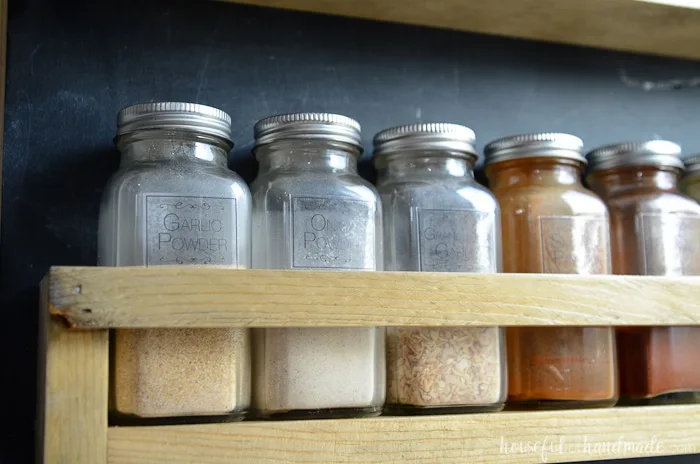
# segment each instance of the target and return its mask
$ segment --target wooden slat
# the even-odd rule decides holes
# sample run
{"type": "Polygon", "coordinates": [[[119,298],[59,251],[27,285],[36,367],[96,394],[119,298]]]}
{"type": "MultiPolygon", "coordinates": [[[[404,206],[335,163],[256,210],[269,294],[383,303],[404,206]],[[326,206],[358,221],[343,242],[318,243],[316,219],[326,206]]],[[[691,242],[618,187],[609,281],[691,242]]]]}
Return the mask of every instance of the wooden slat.
{"type": "Polygon", "coordinates": [[[233,2],[387,21],[461,30],[506,36],[637,52],[689,58],[700,58],[700,0],[505,0],[246,0],[228,0],[233,2]]]}
{"type": "Polygon", "coordinates": [[[195,327],[356,326],[495,325],[700,325],[700,277],[668,278],[605,276],[421,273],[393,273],[237,270],[174,266],[153,268],[55,268],[51,270],[50,311],[67,319],[72,326],[81,328],[130,327],[195,327]]]}
{"type": "MultiPolygon", "coordinates": [[[[43,348],[47,350],[42,353],[43,367],[39,375],[42,397],[39,402],[43,407],[43,415],[40,419],[40,449],[38,461],[47,464],[105,464],[107,460],[108,365],[108,330],[80,331],[69,331],[61,320],[44,318],[43,348]]],[[[44,315],[48,314],[44,304],[44,315]]]]}
{"type": "Polygon", "coordinates": [[[284,422],[260,422],[159,427],[155,428],[110,428],[108,443],[109,464],[149,464],[159,462],[174,464],[205,462],[209,464],[259,464],[268,463],[291,464],[334,463],[417,464],[512,463],[561,462],[694,453],[700,451],[700,406],[668,406],[662,407],[600,409],[571,411],[481,414],[471,415],[284,422]]]}

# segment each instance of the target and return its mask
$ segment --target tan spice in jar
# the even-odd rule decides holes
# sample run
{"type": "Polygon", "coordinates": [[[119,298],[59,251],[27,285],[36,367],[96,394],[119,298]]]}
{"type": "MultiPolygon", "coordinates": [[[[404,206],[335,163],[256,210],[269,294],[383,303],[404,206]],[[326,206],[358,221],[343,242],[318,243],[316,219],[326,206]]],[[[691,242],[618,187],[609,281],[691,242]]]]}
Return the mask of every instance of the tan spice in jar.
{"type": "Polygon", "coordinates": [[[114,396],[115,408],[119,413],[147,418],[188,416],[222,415],[246,410],[249,406],[250,392],[250,369],[249,365],[250,349],[249,331],[245,329],[120,329],[115,332],[114,371],[114,396]]]}
{"type": "Polygon", "coordinates": [[[494,405],[498,410],[505,398],[504,382],[502,365],[504,354],[501,344],[501,329],[493,327],[446,327],[418,328],[405,327],[387,329],[387,351],[388,379],[387,404],[432,407],[448,406],[453,407],[476,405],[494,405]]]}

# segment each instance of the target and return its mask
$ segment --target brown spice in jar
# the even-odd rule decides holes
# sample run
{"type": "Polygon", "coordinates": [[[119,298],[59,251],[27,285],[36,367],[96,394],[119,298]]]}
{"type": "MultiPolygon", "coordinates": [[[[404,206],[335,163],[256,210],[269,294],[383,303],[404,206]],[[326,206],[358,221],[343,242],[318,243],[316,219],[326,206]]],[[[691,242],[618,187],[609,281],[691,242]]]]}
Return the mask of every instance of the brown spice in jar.
{"type": "Polygon", "coordinates": [[[582,401],[599,401],[608,400],[616,396],[615,356],[613,340],[613,328],[581,327],[531,327],[533,328],[508,328],[508,363],[511,374],[509,378],[509,400],[516,401],[557,400],[582,401]]]}
{"type": "Polygon", "coordinates": [[[448,327],[418,328],[403,327],[387,329],[387,345],[388,383],[387,404],[417,406],[421,407],[498,404],[504,400],[503,359],[501,328],[448,327]]]}
{"type": "Polygon", "coordinates": [[[620,360],[620,390],[628,397],[634,399],[645,399],[673,393],[700,391],[700,371],[697,367],[696,354],[700,348],[700,327],[679,326],[681,327],[621,327],[617,329],[618,352],[620,360]]]}
{"type": "Polygon", "coordinates": [[[115,332],[114,373],[114,396],[115,408],[119,413],[148,418],[156,418],[180,416],[220,415],[247,410],[250,399],[250,345],[248,329],[120,329],[115,332]]]}

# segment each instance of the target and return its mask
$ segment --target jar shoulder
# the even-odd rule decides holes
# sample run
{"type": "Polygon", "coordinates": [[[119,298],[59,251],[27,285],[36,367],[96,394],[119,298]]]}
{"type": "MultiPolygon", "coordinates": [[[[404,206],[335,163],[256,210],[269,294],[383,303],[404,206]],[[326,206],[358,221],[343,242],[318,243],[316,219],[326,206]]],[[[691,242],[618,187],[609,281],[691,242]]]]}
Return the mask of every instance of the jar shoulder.
{"type": "Polygon", "coordinates": [[[564,186],[555,188],[534,188],[500,189],[494,191],[495,195],[503,214],[521,214],[524,210],[539,214],[564,215],[599,215],[603,216],[608,214],[608,208],[601,198],[593,192],[582,186],[564,186]]]}
{"type": "Polygon", "coordinates": [[[610,210],[611,214],[637,214],[641,213],[658,214],[677,214],[679,213],[692,215],[700,217],[700,205],[691,198],[684,195],[678,192],[658,191],[649,191],[633,194],[624,194],[614,195],[608,198],[606,202],[610,210]]]}
{"type": "Polygon", "coordinates": [[[323,175],[312,173],[285,174],[265,175],[258,176],[251,185],[251,189],[254,203],[263,201],[267,198],[278,198],[293,196],[328,197],[336,196],[355,199],[375,203],[379,203],[379,197],[376,188],[370,183],[358,175],[323,175]]]}
{"type": "Polygon", "coordinates": [[[491,191],[475,182],[438,182],[404,181],[402,182],[384,182],[377,187],[385,207],[384,209],[393,207],[398,208],[412,207],[438,209],[462,209],[489,212],[498,211],[499,207],[495,197],[491,191]]]}
{"type": "Polygon", "coordinates": [[[239,175],[232,171],[222,167],[196,167],[184,165],[172,166],[163,166],[155,164],[146,164],[121,169],[112,176],[106,185],[104,196],[115,195],[121,196],[136,195],[144,193],[159,193],[172,195],[195,196],[219,196],[225,198],[234,198],[240,201],[251,202],[251,195],[247,185],[239,175]]]}

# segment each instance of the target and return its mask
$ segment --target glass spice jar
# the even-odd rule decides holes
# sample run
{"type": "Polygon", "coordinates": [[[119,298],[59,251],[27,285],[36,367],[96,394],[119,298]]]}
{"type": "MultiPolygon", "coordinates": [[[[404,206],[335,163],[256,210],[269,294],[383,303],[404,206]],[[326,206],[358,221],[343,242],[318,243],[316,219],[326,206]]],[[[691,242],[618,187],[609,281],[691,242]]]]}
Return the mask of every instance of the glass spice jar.
{"type": "Polygon", "coordinates": [[[682,189],[685,193],[696,201],[700,203],[700,155],[696,156],[690,157],[684,160],[685,168],[685,175],[682,181],[682,189]]]}
{"type": "MultiPolygon", "coordinates": [[[[375,188],[358,175],[357,162],[361,152],[360,125],[346,116],[321,113],[302,113],[275,116],[259,121],[255,127],[255,154],[260,166],[258,176],[252,185],[253,199],[253,264],[255,268],[274,269],[305,269],[373,271],[382,269],[381,205],[375,188]]],[[[254,330],[254,405],[257,415],[268,418],[298,418],[359,417],[379,414],[385,398],[385,373],[384,328],[353,327],[349,328],[270,328],[254,330]]]]}
{"type": "MultiPolygon", "coordinates": [[[[604,199],[610,211],[611,229],[612,266],[614,274],[672,276],[700,276],[700,204],[680,193],[678,184],[683,171],[680,146],[670,141],[656,140],[642,143],[626,143],[599,148],[588,154],[590,169],[587,179],[592,188],[604,199]]],[[[616,332],[620,371],[620,391],[623,404],[650,404],[697,401],[700,390],[700,373],[694,360],[700,355],[700,327],[619,327],[616,332]]]]}
{"type": "MultiPolygon", "coordinates": [[[[557,133],[542,133],[509,137],[490,143],[486,148],[486,173],[501,210],[503,257],[503,271],[514,273],[603,274],[610,274],[610,260],[608,215],[605,205],[597,196],[583,187],[580,177],[586,161],[582,154],[582,141],[575,136],[557,133]]],[[[617,399],[616,358],[613,329],[609,327],[528,327],[524,328],[508,328],[506,337],[509,387],[508,408],[529,408],[542,409],[613,406],[617,399]]]]}
{"type": "MultiPolygon", "coordinates": [[[[213,265],[228,268],[245,268],[251,265],[251,196],[245,183],[227,167],[227,153],[232,148],[230,116],[218,109],[191,103],[163,102],[136,105],[125,108],[118,114],[118,131],[115,141],[121,153],[121,166],[105,187],[100,214],[98,244],[99,252],[98,263],[103,266],[213,265]]],[[[117,329],[113,335],[113,355],[110,403],[114,413],[144,420],[186,416],[218,416],[242,417],[249,407],[251,365],[249,332],[245,329],[117,329]]]]}
{"type": "MultiPolygon", "coordinates": [[[[391,271],[475,272],[500,272],[500,215],[495,197],[474,180],[473,167],[477,159],[474,132],[469,128],[454,124],[417,124],[388,129],[376,134],[374,161],[378,171],[378,190],[382,199],[384,232],[384,269],[391,271]]],[[[387,329],[387,407],[394,413],[423,414],[494,411],[502,409],[505,399],[505,350],[502,329],[497,327],[393,327],[387,329]]]]}

